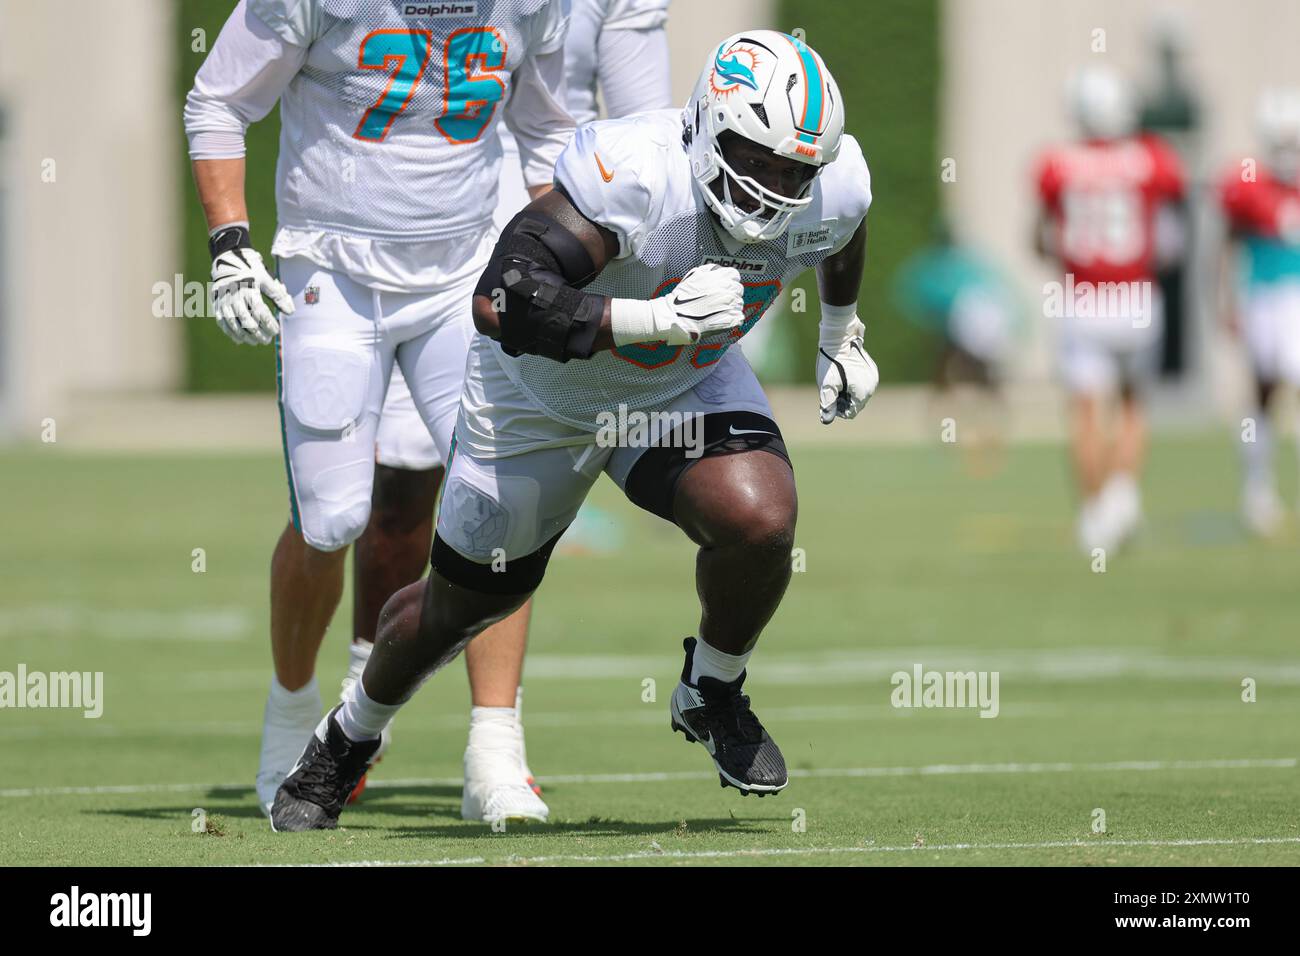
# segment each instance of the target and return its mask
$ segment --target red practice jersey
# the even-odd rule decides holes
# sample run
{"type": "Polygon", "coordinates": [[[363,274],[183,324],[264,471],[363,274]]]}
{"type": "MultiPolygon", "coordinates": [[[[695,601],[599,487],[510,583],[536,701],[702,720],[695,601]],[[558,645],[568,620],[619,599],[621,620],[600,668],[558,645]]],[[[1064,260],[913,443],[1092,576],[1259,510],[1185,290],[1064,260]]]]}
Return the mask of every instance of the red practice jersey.
{"type": "Polygon", "coordinates": [[[1274,177],[1268,170],[1259,167],[1253,171],[1253,176],[1247,176],[1247,167],[1238,164],[1227,171],[1219,183],[1219,195],[1225,215],[1234,232],[1264,237],[1294,239],[1300,232],[1300,183],[1289,183],[1274,177]]]}
{"type": "Polygon", "coordinates": [[[1164,141],[1150,134],[1114,140],[1077,142],[1054,148],[1041,157],[1036,178],[1041,202],[1051,218],[1056,234],[1056,248],[1066,273],[1073,273],[1076,282],[1128,282],[1152,279],[1154,272],[1156,213],[1161,204],[1178,200],[1184,195],[1185,177],[1179,157],[1164,141]]]}

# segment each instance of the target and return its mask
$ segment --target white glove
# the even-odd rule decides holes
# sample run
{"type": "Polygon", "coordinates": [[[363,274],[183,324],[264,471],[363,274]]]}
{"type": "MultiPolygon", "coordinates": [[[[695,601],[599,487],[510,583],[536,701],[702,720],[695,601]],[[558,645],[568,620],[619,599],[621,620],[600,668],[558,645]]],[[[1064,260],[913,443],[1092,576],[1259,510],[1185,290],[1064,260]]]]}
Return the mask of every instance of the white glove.
{"type": "Polygon", "coordinates": [[[234,225],[220,230],[213,235],[209,244],[213,256],[211,293],[213,310],[219,327],[234,341],[241,344],[268,344],[280,330],[279,323],[264,301],[263,296],[270,298],[278,310],[287,315],[294,313],[294,304],[285,286],[269,274],[259,253],[250,246],[248,229],[242,225],[234,225]]]}
{"type": "Polygon", "coordinates": [[[856,317],[856,304],[847,307],[823,306],[816,369],[822,424],[829,424],[836,418],[853,419],[867,403],[879,384],[879,373],[876,364],[864,349],[865,325],[856,317]]]}
{"type": "Polygon", "coordinates": [[[745,322],[743,297],[744,291],[736,269],[709,264],[690,269],[671,293],[652,300],[615,299],[611,300],[611,328],[616,345],[663,340],[672,346],[695,343],[705,334],[733,329],[745,322]]]}

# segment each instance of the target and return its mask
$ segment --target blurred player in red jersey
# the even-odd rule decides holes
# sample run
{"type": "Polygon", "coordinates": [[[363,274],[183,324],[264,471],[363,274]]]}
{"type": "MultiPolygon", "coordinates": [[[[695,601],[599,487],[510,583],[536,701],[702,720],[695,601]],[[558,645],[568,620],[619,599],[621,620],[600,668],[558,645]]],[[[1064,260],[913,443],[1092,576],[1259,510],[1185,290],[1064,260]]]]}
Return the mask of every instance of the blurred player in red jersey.
{"type": "Polygon", "coordinates": [[[1277,491],[1273,473],[1274,428],[1270,416],[1271,400],[1279,384],[1300,386],[1300,91],[1271,91],[1262,95],[1257,116],[1260,155],[1244,159],[1227,171],[1220,183],[1219,196],[1230,233],[1224,275],[1235,277],[1235,293],[1225,314],[1230,331],[1244,338],[1256,386],[1252,428],[1244,425],[1241,436],[1243,468],[1242,513],[1247,526],[1258,535],[1272,535],[1280,526],[1286,514],[1277,491]]]}
{"type": "Polygon", "coordinates": [[[1141,516],[1139,481],[1147,441],[1140,387],[1155,373],[1163,325],[1161,302],[1154,276],[1158,263],[1176,258],[1183,240],[1178,205],[1184,194],[1184,174],[1176,154],[1160,138],[1136,133],[1136,112],[1126,85],[1107,69],[1089,68],[1074,78],[1069,91],[1070,108],[1079,132],[1078,140],[1048,150],[1039,162],[1036,178],[1041,206],[1037,238],[1039,252],[1060,262],[1063,282],[1045,288],[1044,314],[1058,320],[1059,365],[1071,399],[1072,455],[1081,497],[1077,539],[1084,550],[1119,547],[1139,527],[1141,516]],[[1113,430],[1102,421],[1107,398],[1119,396],[1118,419],[1113,430]]]}

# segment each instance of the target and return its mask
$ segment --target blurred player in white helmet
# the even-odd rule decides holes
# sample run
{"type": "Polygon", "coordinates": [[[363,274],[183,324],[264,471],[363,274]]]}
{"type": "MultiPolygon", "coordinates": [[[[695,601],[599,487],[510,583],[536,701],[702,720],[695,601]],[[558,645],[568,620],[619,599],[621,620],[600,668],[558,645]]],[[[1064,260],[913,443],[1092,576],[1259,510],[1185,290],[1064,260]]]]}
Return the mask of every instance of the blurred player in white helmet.
{"type": "MultiPolygon", "coordinates": [[[[530,192],[548,190],[555,161],[572,134],[573,122],[563,106],[565,14],[563,0],[499,0],[475,4],[405,4],[384,0],[240,0],[195,79],[184,113],[196,183],[209,222],[217,321],[236,343],[275,344],[291,518],[274,553],[271,577],[271,634],[275,673],[266,708],[256,795],[264,811],[320,719],[321,699],[314,672],[318,650],[342,592],[345,549],[367,528],[375,479],[375,442],[389,377],[399,368],[440,459],[449,455],[469,337],[471,293],[496,240],[492,220],[502,151],[495,132],[503,118],[518,140],[530,192]],[[279,100],[282,128],[276,179],[278,227],[271,250],[279,259],[279,278],[272,278],[252,244],[244,193],[244,132],[279,100]]],[[[524,780],[521,739],[495,814],[545,819],[546,809],[524,780]]],[[[522,649],[527,618],[523,610],[484,638],[522,649]]],[[[344,697],[352,695],[371,645],[357,641],[344,697]]]]}
{"type": "Polygon", "coordinates": [[[1045,310],[1057,323],[1060,371],[1070,395],[1072,454],[1081,501],[1077,529],[1078,544],[1086,551],[1119,547],[1139,528],[1141,513],[1139,482],[1145,459],[1146,425],[1141,392],[1154,373],[1164,321],[1155,271],[1161,258],[1177,255],[1177,217],[1173,210],[1184,193],[1184,176],[1177,156],[1160,138],[1136,133],[1136,111],[1127,85],[1111,70],[1096,66],[1077,73],[1069,87],[1069,109],[1078,132],[1077,140],[1048,150],[1039,161],[1036,178],[1040,208],[1037,248],[1062,268],[1056,296],[1045,296],[1045,310]],[[1116,428],[1105,428],[1107,399],[1118,396],[1116,428]]]}
{"type": "MultiPolygon", "coordinates": [[[[358,677],[374,638],[382,605],[398,589],[419,579],[426,569],[433,532],[432,515],[443,472],[443,458],[414,403],[399,368],[394,370],[376,435],[376,475],[370,524],[355,546],[353,627],[354,652],[349,681],[358,677]]],[[[610,118],[671,106],[666,24],[669,0],[572,0],[565,49],[565,97],[569,111],[580,124],[596,119],[596,94],[598,85],[610,118]]],[[[527,629],[519,626],[491,633],[467,647],[472,704],[469,739],[466,751],[462,815],[467,819],[494,819],[507,796],[516,815],[539,820],[543,808],[540,791],[528,767],[523,743],[521,678],[527,629]],[[538,799],[529,800],[510,786],[516,764],[538,799]]],[[[507,124],[495,124],[503,152],[494,221],[499,231],[530,201],[518,143],[507,124]]]]}
{"type": "Polygon", "coordinates": [[[1243,465],[1242,516],[1249,530],[1264,537],[1278,531],[1286,515],[1274,478],[1275,429],[1271,414],[1278,387],[1300,387],[1300,90],[1269,90],[1261,96],[1257,112],[1257,134],[1261,152],[1233,165],[1220,180],[1219,195],[1229,234],[1223,276],[1236,278],[1225,315],[1229,329],[1244,340],[1253,375],[1255,404],[1239,438],[1243,465]]]}
{"type": "MultiPolygon", "coordinates": [[[[877,368],[865,351],[856,302],[865,261],[865,216],[871,199],[868,168],[856,139],[844,133],[844,103],[822,58],[797,37],[757,29],[729,37],[714,48],[685,111],[659,111],[582,126],[558,161],[555,191],[529,204],[506,228],[475,293],[476,336],[469,357],[456,446],[440,505],[430,578],[403,589],[388,603],[360,694],[343,705],[307,748],[277,796],[271,819],[276,830],[308,830],[336,826],[342,793],[400,706],[476,632],[524,603],[542,581],[550,553],[602,472],[636,504],[679,527],[698,548],[695,582],[701,610],[698,635],[686,639],[684,669],[669,704],[672,727],[707,748],[722,785],[761,795],[780,792],[789,782],[783,756],[742,693],[750,654],[789,584],[796,506],[793,470],[768,402],[736,342],[766,312],[782,289],[802,273],[815,269],[822,303],[820,341],[814,365],[821,422],[857,416],[878,385],[877,368]],[[647,416],[645,429],[617,425],[635,412],[647,416]],[[504,571],[492,572],[493,555],[505,552],[504,571]]],[[[621,595],[634,621],[642,594],[631,569],[621,595]]]]}

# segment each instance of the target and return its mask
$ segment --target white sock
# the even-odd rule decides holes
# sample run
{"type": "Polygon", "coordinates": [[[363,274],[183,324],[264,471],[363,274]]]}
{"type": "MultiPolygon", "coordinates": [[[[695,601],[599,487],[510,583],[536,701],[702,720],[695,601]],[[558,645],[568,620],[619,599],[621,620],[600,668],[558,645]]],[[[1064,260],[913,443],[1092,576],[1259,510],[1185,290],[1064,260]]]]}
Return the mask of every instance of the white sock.
{"type": "Polygon", "coordinates": [[[342,682],[342,691],[341,700],[346,700],[348,691],[353,684],[359,680],[368,662],[374,647],[373,642],[356,640],[350,644],[349,653],[349,664],[347,673],[342,682]]]}
{"type": "Polygon", "coordinates": [[[354,640],[349,647],[349,672],[358,677],[368,661],[374,648],[373,642],[362,640],[354,640]]]}
{"type": "Polygon", "coordinates": [[[692,665],[690,679],[690,684],[697,685],[700,677],[705,676],[729,683],[737,679],[744,670],[752,651],[739,655],[728,654],[714,648],[697,638],[692,658],[692,665]]]}
{"type": "Polygon", "coordinates": [[[1109,476],[1100,496],[1104,502],[1103,507],[1117,508],[1125,512],[1135,512],[1140,511],[1140,489],[1135,476],[1130,473],[1120,471],[1116,471],[1109,476]]]}
{"type": "Polygon", "coordinates": [[[357,680],[339,711],[336,718],[345,736],[355,742],[373,740],[379,737],[401,707],[401,704],[387,705],[376,702],[366,694],[361,680],[357,680]]]}
{"type": "Polygon", "coordinates": [[[1111,488],[1114,493],[1128,495],[1138,495],[1138,482],[1133,474],[1121,471],[1117,471],[1112,473],[1107,482],[1107,487],[1111,488]]]}
{"type": "Polygon", "coordinates": [[[516,709],[512,707],[485,707],[475,706],[471,708],[469,735],[469,746],[492,749],[508,746],[513,746],[518,739],[518,723],[516,709]]]}
{"type": "Polygon", "coordinates": [[[1255,441],[1251,442],[1241,441],[1242,462],[1245,474],[1245,482],[1248,487],[1266,487],[1272,484],[1272,470],[1274,446],[1273,426],[1267,412],[1261,409],[1255,413],[1255,441]]]}
{"type": "Polygon", "coordinates": [[[273,676],[265,710],[265,719],[267,723],[295,725],[301,723],[311,723],[319,720],[322,708],[319,688],[315,676],[304,686],[294,691],[289,691],[273,676]]]}

